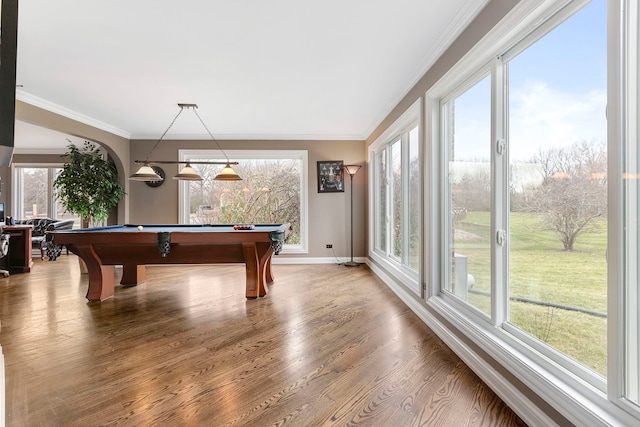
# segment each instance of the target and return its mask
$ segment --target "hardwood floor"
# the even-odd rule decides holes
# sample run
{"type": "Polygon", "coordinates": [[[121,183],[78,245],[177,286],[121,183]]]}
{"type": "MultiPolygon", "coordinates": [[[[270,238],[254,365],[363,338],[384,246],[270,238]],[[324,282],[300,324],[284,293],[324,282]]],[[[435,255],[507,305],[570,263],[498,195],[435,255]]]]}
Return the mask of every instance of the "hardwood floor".
{"type": "Polygon", "coordinates": [[[364,266],[350,268],[334,265],[273,265],[275,279],[265,299],[245,300],[243,265],[148,267],[148,282],[133,288],[116,287],[115,297],[100,303],[86,303],[87,276],[80,275],[76,256],[69,255],[52,262],[35,259],[32,272],[0,279],[0,340],[6,363],[6,426],[481,426],[521,426],[525,424],[444,345],[411,311],[364,266]]]}

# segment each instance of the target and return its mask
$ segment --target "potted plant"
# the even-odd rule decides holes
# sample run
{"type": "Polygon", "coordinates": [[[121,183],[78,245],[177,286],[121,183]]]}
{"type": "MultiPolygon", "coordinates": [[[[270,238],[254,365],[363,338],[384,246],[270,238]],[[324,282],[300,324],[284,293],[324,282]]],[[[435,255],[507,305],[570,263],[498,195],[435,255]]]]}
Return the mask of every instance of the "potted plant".
{"type": "Polygon", "coordinates": [[[119,202],[125,194],[124,188],[120,183],[115,165],[111,162],[105,159],[95,144],[85,141],[83,147],[79,148],[71,143],[67,147],[69,151],[62,156],[67,161],[53,183],[53,187],[56,191],[56,197],[68,212],[78,215],[81,219],[82,228],[85,228],[107,219],[111,211],[119,202]]]}

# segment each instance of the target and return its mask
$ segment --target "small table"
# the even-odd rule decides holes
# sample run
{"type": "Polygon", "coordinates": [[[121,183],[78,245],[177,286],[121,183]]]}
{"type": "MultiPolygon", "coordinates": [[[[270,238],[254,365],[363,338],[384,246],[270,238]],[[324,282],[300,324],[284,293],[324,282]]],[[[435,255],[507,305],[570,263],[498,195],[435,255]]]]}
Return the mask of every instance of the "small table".
{"type": "Polygon", "coordinates": [[[9,234],[9,250],[6,259],[6,268],[11,274],[18,273],[23,273],[30,272],[33,265],[32,254],[32,225],[15,225],[13,226],[2,226],[2,234],[9,234]]]}
{"type": "Polygon", "coordinates": [[[123,225],[47,232],[48,246],[47,253],[51,261],[55,260],[60,246],[64,245],[85,262],[89,276],[89,286],[86,297],[89,301],[101,301],[114,295],[114,265],[122,265],[123,269],[121,284],[125,286],[134,286],[146,280],[146,264],[195,264],[244,263],[246,268],[246,298],[264,297],[267,293],[267,285],[272,282],[271,263],[272,255],[280,252],[289,233],[290,223],[254,225],[251,230],[236,230],[233,225],[123,225]]]}

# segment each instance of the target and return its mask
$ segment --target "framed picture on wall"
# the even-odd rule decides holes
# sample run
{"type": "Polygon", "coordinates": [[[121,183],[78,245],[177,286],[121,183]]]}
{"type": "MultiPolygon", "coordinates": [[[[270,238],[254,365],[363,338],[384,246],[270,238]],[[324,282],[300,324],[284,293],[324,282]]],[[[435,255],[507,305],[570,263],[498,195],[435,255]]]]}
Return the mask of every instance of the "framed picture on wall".
{"type": "Polygon", "coordinates": [[[344,192],[343,161],[317,161],[318,175],[318,193],[344,192]]]}

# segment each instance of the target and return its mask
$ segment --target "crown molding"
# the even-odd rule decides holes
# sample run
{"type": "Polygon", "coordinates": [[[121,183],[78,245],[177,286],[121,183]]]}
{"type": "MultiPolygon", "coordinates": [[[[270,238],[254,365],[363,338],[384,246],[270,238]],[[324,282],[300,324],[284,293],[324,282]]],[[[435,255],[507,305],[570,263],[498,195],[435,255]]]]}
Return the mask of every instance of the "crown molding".
{"type": "Polygon", "coordinates": [[[75,111],[46,100],[37,96],[31,94],[20,89],[16,89],[16,99],[31,105],[79,122],[130,140],[132,135],[128,132],[75,111]]]}
{"type": "Polygon", "coordinates": [[[451,20],[448,26],[440,35],[437,40],[423,56],[416,66],[404,88],[396,98],[380,109],[380,113],[373,119],[366,133],[366,138],[372,135],[376,129],[393,110],[419,82],[434,64],[445,52],[489,2],[489,0],[471,0],[466,3],[465,7],[461,8],[455,18],[451,20]]]}
{"type": "MultiPolygon", "coordinates": [[[[331,141],[335,140],[344,141],[364,141],[366,138],[362,135],[346,134],[342,135],[326,134],[215,134],[216,140],[247,140],[251,141],[260,140],[271,140],[306,141],[310,140],[317,141],[331,141]]],[[[203,134],[167,134],[163,140],[211,140],[210,135],[202,133],[203,134]]],[[[134,140],[158,140],[159,134],[132,134],[129,139],[134,140]]]]}

